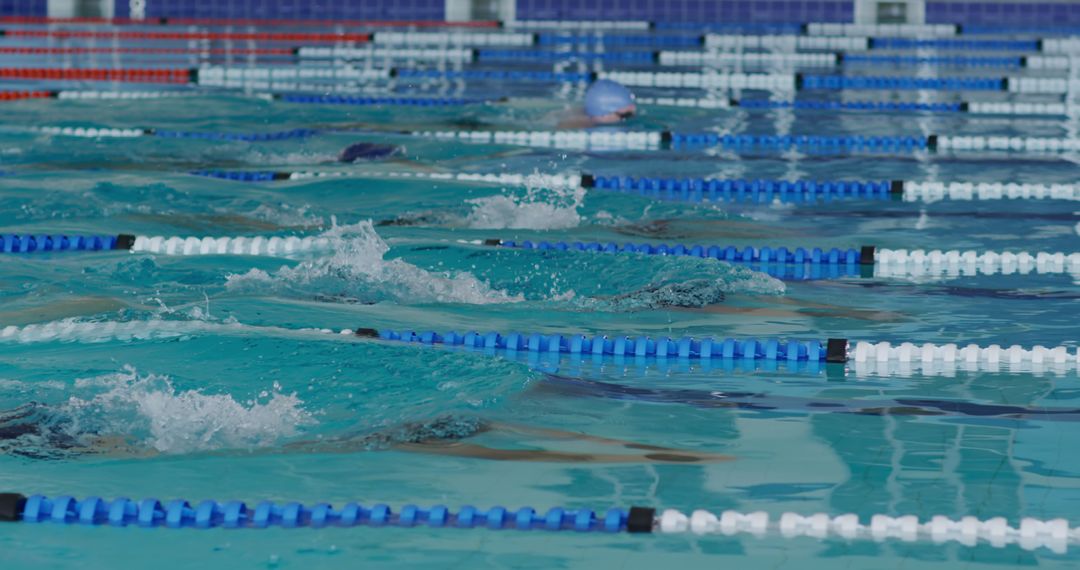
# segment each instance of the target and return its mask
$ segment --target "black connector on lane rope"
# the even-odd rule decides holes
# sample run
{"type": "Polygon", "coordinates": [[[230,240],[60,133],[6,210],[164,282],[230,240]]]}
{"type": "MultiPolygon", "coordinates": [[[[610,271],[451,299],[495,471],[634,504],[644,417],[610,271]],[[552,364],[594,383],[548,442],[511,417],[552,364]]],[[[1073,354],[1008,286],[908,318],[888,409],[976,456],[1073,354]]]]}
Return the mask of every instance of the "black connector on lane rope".
{"type": "Polygon", "coordinates": [[[826,357],[826,363],[845,363],[847,360],[847,353],[848,343],[847,339],[835,339],[831,338],[827,340],[826,357]]]}
{"type": "Polygon", "coordinates": [[[630,533],[652,533],[655,517],[655,509],[644,507],[631,507],[628,514],[627,521],[627,531],[630,533]]]}
{"type": "Polygon", "coordinates": [[[802,90],[804,83],[803,73],[796,73],[794,77],[794,86],[796,91],[802,90]]]}
{"type": "Polygon", "coordinates": [[[582,173],[580,177],[580,188],[587,189],[595,187],[595,176],[591,174],[582,173]]]}
{"type": "Polygon", "coordinates": [[[927,136],[926,142],[927,144],[927,148],[932,151],[936,151],[938,144],[938,135],[932,134],[927,136]]]}
{"type": "Polygon", "coordinates": [[[371,328],[357,328],[354,333],[355,336],[363,338],[379,338],[378,330],[371,328]]]}
{"type": "Polygon", "coordinates": [[[135,242],[136,236],[129,234],[119,234],[117,237],[114,249],[121,250],[130,250],[133,246],[135,242]]]}
{"type": "Polygon", "coordinates": [[[21,520],[22,513],[26,500],[24,495],[16,493],[0,493],[0,522],[17,522],[21,520]]]}
{"type": "Polygon", "coordinates": [[[272,180],[277,181],[288,180],[292,177],[290,172],[283,172],[279,171],[277,172],[273,172],[272,176],[272,180]]]}
{"type": "Polygon", "coordinates": [[[873,265],[875,262],[875,246],[872,245],[868,246],[862,246],[860,252],[859,263],[862,265],[873,265]]]}
{"type": "Polygon", "coordinates": [[[486,246],[497,247],[502,245],[502,239],[485,239],[482,244],[486,246]]]}

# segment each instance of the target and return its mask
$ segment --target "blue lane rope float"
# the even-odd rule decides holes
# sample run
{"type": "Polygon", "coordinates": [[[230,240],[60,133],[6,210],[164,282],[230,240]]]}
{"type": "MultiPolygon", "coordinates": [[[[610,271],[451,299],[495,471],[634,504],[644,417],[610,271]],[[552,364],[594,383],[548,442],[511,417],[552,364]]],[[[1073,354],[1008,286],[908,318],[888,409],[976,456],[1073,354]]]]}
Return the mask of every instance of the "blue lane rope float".
{"type": "Polygon", "coordinates": [[[667,139],[673,149],[704,147],[720,147],[734,151],[759,149],[764,150],[774,149],[785,150],[798,149],[813,152],[858,151],[881,152],[911,152],[919,150],[932,150],[935,140],[932,136],[904,136],[820,135],[770,135],[699,133],[668,133],[667,139]]]}
{"type": "Polygon", "coordinates": [[[513,511],[497,505],[487,510],[466,505],[454,511],[440,504],[429,508],[406,504],[399,510],[384,504],[347,503],[338,510],[328,503],[313,504],[261,502],[250,506],[244,502],[206,500],[196,503],[180,499],[166,501],[150,498],[139,500],[90,497],[80,500],[70,496],[27,496],[17,493],[0,493],[0,522],[17,523],[179,529],[351,528],[355,527],[440,528],[593,533],[666,534],[688,534],[724,536],[771,535],[788,539],[800,537],[823,539],[920,542],[937,545],[951,540],[967,545],[984,544],[999,548],[1016,545],[1025,550],[1045,548],[1059,554],[1080,542],[1080,528],[1071,526],[1066,519],[1044,520],[1024,517],[1014,528],[1002,517],[985,520],[970,516],[955,520],[939,515],[923,521],[914,516],[873,515],[866,524],[855,514],[833,516],[823,513],[809,515],[787,512],[777,515],[761,512],[744,513],[732,510],[715,513],[700,508],[688,514],[674,509],[659,511],[651,507],[612,508],[601,514],[589,509],[552,508],[542,513],[528,506],[513,511]]]}
{"type": "Polygon", "coordinates": [[[392,106],[435,107],[460,106],[484,104],[493,101],[489,99],[477,98],[422,97],[328,95],[275,94],[272,99],[290,103],[313,104],[367,106],[392,106]]]}
{"type": "Polygon", "coordinates": [[[969,40],[948,38],[944,39],[886,38],[870,38],[870,48],[877,50],[911,50],[922,49],[972,51],[999,51],[1022,52],[1037,52],[1041,50],[1042,44],[1041,40],[969,40]]]}
{"type": "Polygon", "coordinates": [[[905,183],[898,181],[792,181],[761,179],[757,180],[733,179],[645,177],[611,176],[582,174],[581,187],[619,192],[636,193],[646,196],[693,201],[760,202],[770,203],[777,199],[783,201],[811,201],[821,199],[846,198],[858,198],[876,200],[890,200],[902,197],[905,183]]]}
{"type": "Polygon", "coordinates": [[[996,77],[918,77],[896,76],[856,76],[800,74],[796,76],[796,87],[801,90],[927,90],[950,91],[1006,91],[1008,87],[1008,78],[996,77]]]}
{"type": "Polygon", "coordinates": [[[244,182],[261,182],[287,180],[291,179],[291,173],[287,172],[271,171],[234,171],[212,170],[200,170],[198,171],[191,171],[190,174],[197,176],[244,182]]]}
{"type": "Polygon", "coordinates": [[[452,511],[441,505],[428,508],[405,504],[399,511],[384,504],[363,505],[349,502],[337,510],[326,502],[307,506],[296,502],[280,504],[266,501],[251,506],[239,501],[222,502],[206,500],[194,504],[184,500],[161,501],[151,498],[136,500],[121,498],[109,501],[94,496],[79,501],[71,496],[48,497],[37,495],[0,494],[0,520],[9,522],[46,523],[76,525],[181,529],[186,528],[208,529],[219,528],[237,529],[346,527],[367,526],[373,527],[486,528],[492,530],[603,532],[652,532],[655,511],[649,508],[611,509],[601,515],[592,510],[553,508],[542,514],[527,506],[515,511],[497,506],[486,510],[468,506],[452,511]]]}
{"type": "Polygon", "coordinates": [[[863,65],[925,66],[988,68],[997,68],[1018,69],[1024,67],[1024,58],[1019,56],[999,57],[967,56],[920,56],[898,55],[862,54],[843,54],[842,62],[845,66],[850,65],[858,66],[863,65]]]}
{"type": "Polygon", "coordinates": [[[685,337],[681,339],[599,335],[595,336],[528,333],[467,332],[463,333],[426,331],[422,332],[379,330],[368,333],[383,340],[432,345],[461,346],[477,348],[529,352],[579,355],[632,356],[662,358],[713,359],[741,359],[783,361],[820,361],[838,363],[847,362],[848,341],[844,339],[831,339],[824,344],[819,340],[795,341],[772,339],[697,338],[685,337]]]}
{"type": "Polygon", "coordinates": [[[933,103],[917,102],[871,101],[792,100],[747,99],[729,101],[732,107],[754,110],[789,109],[804,110],[846,110],[909,113],[930,112],[954,113],[969,112],[969,106],[966,102],[937,102],[933,103]]]}
{"type": "Polygon", "coordinates": [[[134,242],[134,236],[126,235],[92,235],[0,234],[0,253],[22,253],[72,251],[100,251],[104,250],[129,249],[134,242]]]}

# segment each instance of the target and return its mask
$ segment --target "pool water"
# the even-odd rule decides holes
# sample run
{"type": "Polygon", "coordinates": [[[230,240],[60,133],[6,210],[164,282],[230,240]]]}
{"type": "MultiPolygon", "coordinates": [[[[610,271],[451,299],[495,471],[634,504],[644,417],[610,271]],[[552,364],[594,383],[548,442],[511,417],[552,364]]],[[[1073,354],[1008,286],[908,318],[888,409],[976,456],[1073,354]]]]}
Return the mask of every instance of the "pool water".
{"type": "MultiPolygon", "coordinates": [[[[596,174],[623,176],[1072,183],[1077,156],[993,153],[810,155],[792,151],[737,155],[728,151],[575,151],[429,140],[379,130],[454,128],[455,121],[497,129],[551,129],[581,95],[578,89],[460,83],[447,96],[511,96],[508,102],[449,108],[321,106],[274,102],[233,94],[139,101],[21,100],[0,105],[0,231],[8,233],[330,237],[331,250],[283,258],[232,256],[177,257],[120,251],[3,255],[0,267],[0,326],[64,321],[114,323],[170,321],[184,334],[0,342],[0,410],[37,403],[47,411],[47,436],[32,434],[0,443],[0,490],[53,495],[319,502],[592,508],[643,506],[692,509],[933,517],[1078,518],[1080,459],[1070,452],[1080,418],[1080,388],[1074,370],[1041,372],[896,369],[556,356],[426,346],[304,331],[330,329],[790,338],[1076,347],[1080,289],[1075,274],[780,280],[749,266],[707,259],[494,248],[477,243],[486,239],[858,248],[1076,251],[1080,219],[1073,202],[1039,200],[909,202],[840,200],[801,204],[662,201],[627,193],[392,178],[390,172],[596,174]],[[476,434],[467,443],[503,450],[543,450],[599,456],[632,453],[624,444],[569,438],[542,430],[558,430],[729,459],[686,464],[638,459],[622,463],[494,460],[388,447],[369,436],[449,416],[517,427],[476,434]],[[46,125],[254,132],[333,125],[337,130],[302,139],[252,143],[157,138],[89,139],[28,133],[19,127],[46,125]],[[250,183],[190,175],[201,169],[350,171],[351,177],[250,183]],[[400,145],[399,155],[371,163],[333,164],[339,150],[357,141],[400,145]],[[126,452],[85,454],[53,448],[57,436],[118,439],[126,452]],[[335,452],[333,443],[369,441],[335,452]]],[[[377,528],[245,531],[151,531],[52,525],[7,525],[0,532],[5,568],[88,567],[311,568],[354,564],[528,568],[738,565],[747,568],[916,568],[1029,566],[1073,568],[1077,555],[1009,546],[680,535],[660,536],[377,528]]],[[[731,133],[904,135],[963,134],[1068,137],[1078,120],[864,112],[701,110],[647,106],[626,128],[731,133]]]]}

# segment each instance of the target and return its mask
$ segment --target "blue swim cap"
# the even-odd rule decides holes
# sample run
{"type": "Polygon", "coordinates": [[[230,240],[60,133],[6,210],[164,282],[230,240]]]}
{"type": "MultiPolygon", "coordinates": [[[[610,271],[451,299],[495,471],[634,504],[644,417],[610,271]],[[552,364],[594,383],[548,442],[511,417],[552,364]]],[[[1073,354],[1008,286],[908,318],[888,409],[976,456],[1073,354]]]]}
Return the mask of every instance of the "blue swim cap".
{"type": "Polygon", "coordinates": [[[595,82],[590,86],[585,95],[585,111],[588,116],[595,118],[610,115],[630,105],[634,104],[633,95],[627,88],[617,82],[605,79],[601,79],[595,82]]]}

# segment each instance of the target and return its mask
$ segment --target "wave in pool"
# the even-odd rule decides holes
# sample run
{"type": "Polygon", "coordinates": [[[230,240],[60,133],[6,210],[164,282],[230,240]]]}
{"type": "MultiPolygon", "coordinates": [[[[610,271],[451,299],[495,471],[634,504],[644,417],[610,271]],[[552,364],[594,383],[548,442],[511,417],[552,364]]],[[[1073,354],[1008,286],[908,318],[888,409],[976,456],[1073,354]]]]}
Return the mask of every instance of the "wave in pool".
{"type": "Polygon", "coordinates": [[[301,400],[294,394],[284,394],[277,385],[248,401],[238,401],[228,394],[210,395],[197,390],[179,390],[168,376],[140,373],[132,367],[128,366],[116,373],[76,380],[74,389],[80,393],[55,406],[31,404],[17,418],[31,420],[34,428],[21,437],[2,442],[19,448],[36,447],[45,455],[60,448],[98,447],[106,441],[123,437],[123,445],[171,454],[230,448],[255,448],[269,446],[295,435],[300,427],[314,423],[311,414],[303,409],[301,400]]]}
{"type": "Polygon", "coordinates": [[[587,192],[582,188],[544,189],[529,185],[524,196],[518,196],[510,193],[468,200],[473,207],[463,222],[464,227],[475,229],[521,229],[544,230],[567,229],[579,226],[584,218],[578,213],[587,192]]]}
{"type": "Polygon", "coordinates": [[[302,298],[321,298],[348,302],[371,303],[388,300],[406,304],[429,303],[453,303],[476,304],[508,303],[522,301],[523,297],[494,289],[468,272],[430,272],[399,259],[384,259],[390,246],[377,234],[370,220],[356,224],[336,227],[323,234],[331,239],[334,251],[330,256],[303,262],[294,266],[283,266],[272,273],[257,268],[242,274],[232,274],[227,277],[226,287],[231,291],[260,294],[269,293],[302,298]]]}

